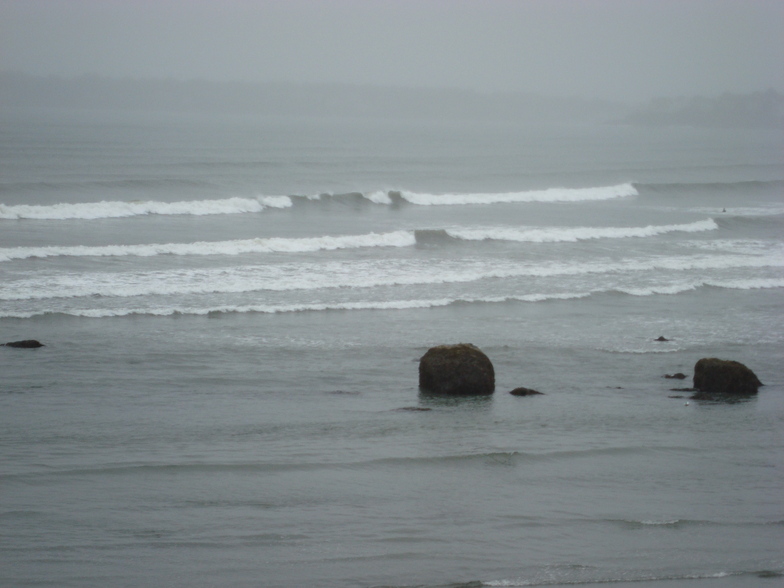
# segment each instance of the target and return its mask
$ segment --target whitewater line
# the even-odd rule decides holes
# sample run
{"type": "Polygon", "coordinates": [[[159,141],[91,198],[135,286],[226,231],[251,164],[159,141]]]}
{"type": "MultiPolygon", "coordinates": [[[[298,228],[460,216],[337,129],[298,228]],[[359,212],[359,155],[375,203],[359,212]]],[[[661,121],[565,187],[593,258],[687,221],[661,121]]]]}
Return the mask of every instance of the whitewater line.
{"type": "Polygon", "coordinates": [[[425,309],[450,306],[457,304],[492,304],[514,302],[533,303],[579,299],[598,295],[614,293],[632,296],[646,296],[675,295],[694,291],[706,287],[729,289],[755,289],[784,288],[784,280],[706,280],[701,282],[669,287],[654,287],[647,289],[621,288],[597,289],[588,291],[544,294],[530,294],[517,296],[481,297],[463,297],[411,300],[289,304],[273,305],[249,305],[202,307],[175,307],[95,309],[41,310],[25,312],[0,312],[0,318],[27,319],[50,315],[61,315],[85,318],[114,318],[132,316],[207,316],[219,314],[244,314],[249,313],[276,314],[304,312],[425,309]]]}

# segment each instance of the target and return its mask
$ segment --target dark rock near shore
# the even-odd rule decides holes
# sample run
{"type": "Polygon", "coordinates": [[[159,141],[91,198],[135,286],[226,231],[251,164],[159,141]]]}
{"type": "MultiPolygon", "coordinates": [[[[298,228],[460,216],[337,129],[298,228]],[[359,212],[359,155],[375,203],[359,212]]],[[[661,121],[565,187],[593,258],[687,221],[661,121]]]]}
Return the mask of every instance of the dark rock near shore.
{"type": "Polygon", "coordinates": [[[523,387],[519,387],[510,391],[510,394],[516,396],[524,396],[543,395],[543,393],[533,389],[523,387]]]}
{"type": "Polygon", "coordinates": [[[655,340],[655,341],[662,342],[667,342],[670,340],[664,337],[665,336],[661,336],[656,339],[655,340]]]}
{"type": "Polygon", "coordinates": [[[489,395],[493,393],[495,388],[494,368],[488,357],[474,345],[461,343],[454,345],[443,345],[430,348],[420,359],[419,368],[419,385],[422,392],[440,395],[463,396],[474,396],[489,395]]]}
{"type": "Polygon", "coordinates": [[[3,344],[4,346],[18,348],[39,348],[45,346],[37,340],[22,340],[18,341],[10,342],[3,344]]]}
{"type": "Polygon", "coordinates": [[[685,374],[681,373],[677,373],[673,374],[666,374],[664,377],[668,379],[686,379],[687,377],[685,374]]]}
{"type": "Polygon", "coordinates": [[[763,385],[754,373],[747,367],[739,362],[714,358],[702,358],[695,364],[693,382],[694,388],[701,394],[736,395],[752,395],[757,393],[759,387],[763,385]]]}

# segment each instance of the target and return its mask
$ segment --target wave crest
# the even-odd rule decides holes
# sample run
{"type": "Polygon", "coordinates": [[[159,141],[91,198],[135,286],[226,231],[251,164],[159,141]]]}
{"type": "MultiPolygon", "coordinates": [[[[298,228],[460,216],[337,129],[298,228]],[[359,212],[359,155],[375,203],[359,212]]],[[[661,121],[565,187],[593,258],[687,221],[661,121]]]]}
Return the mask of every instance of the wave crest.
{"type": "Polygon", "coordinates": [[[8,205],[0,204],[0,219],[9,220],[90,220],[129,217],[147,215],[189,215],[198,216],[224,214],[235,214],[260,212],[265,208],[287,208],[293,204],[288,196],[264,196],[257,198],[245,198],[237,197],[214,200],[202,200],[171,202],[149,201],[105,201],[90,203],[62,203],[51,205],[8,205]]]}
{"type": "Polygon", "coordinates": [[[59,257],[121,257],[126,256],[147,257],[159,255],[237,255],[251,253],[299,253],[373,247],[441,246],[460,241],[500,241],[541,243],[550,242],[573,242],[583,240],[646,237],[653,237],[672,232],[695,232],[715,230],[719,226],[711,219],[686,224],[639,227],[556,227],[543,229],[506,227],[431,229],[404,230],[382,233],[294,238],[260,238],[211,242],[175,243],[159,243],[132,245],[79,246],[55,246],[0,248],[0,262],[32,258],[59,257]]]}
{"type": "Polygon", "coordinates": [[[500,193],[435,194],[400,191],[400,195],[404,200],[413,204],[425,206],[444,205],[464,205],[489,204],[539,202],[573,202],[611,199],[638,195],[636,188],[630,183],[612,186],[584,188],[551,188],[540,190],[500,193]]]}

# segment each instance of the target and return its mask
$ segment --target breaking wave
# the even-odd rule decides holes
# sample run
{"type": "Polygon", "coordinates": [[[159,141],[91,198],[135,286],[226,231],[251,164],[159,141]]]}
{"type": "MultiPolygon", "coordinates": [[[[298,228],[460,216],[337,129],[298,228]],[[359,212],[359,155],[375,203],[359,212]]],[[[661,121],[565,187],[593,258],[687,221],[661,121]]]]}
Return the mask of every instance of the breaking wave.
{"type": "Polygon", "coordinates": [[[195,216],[250,213],[260,212],[266,208],[287,208],[293,204],[288,196],[264,196],[256,198],[244,198],[236,197],[224,199],[170,202],[150,201],[105,201],[90,203],[63,203],[51,205],[8,205],[0,204],[0,219],[7,220],[29,219],[34,220],[90,220],[151,215],[191,215],[195,216]]]}
{"type": "Polygon", "coordinates": [[[540,202],[573,202],[608,199],[638,195],[637,191],[631,183],[613,186],[581,188],[551,188],[539,190],[503,193],[435,194],[406,191],[376,191],[365,193],[335,194],[322,194],[314,196],[281,196],[235,197],[223,199],[170,202],[152,201],[110,201],[75,203],[62,203],[50,205],[12,205],[0,204],[0,220],[90,220],[151,215],[207,215],[257,213],[267,208],[290,208],[296,203],[300,205],[322,200],[362,200],[368,203],[382,205],[406,203],[424,206],[540,202]]]}
{"type": "Polygon", "coordinates": [[[637,227],[559,227],[541,229],[533,228],[520,228],[458,229],[445,231],[450,235],[456,238],[467,240],[499,240],[529,242],[571,242],[594,239],[615,238],[651,237],[672,232],[698,232],[715,230],[719,227],[713,219],[708,219],[685,224],[637,227]]]}
{"type": "Polygon", "coordinates": [[[371,247],[404,247],[414,245],[416,241],[413,233],[406,231],[397,231],[388,233],[371,233],[359,235],[329,236],[306,238],[261,238],[210,242],[91,246],[67,246],[23,247],[0,249],[0,261],[9,261],[14,259],[39,258],[62,256],[75,257],[87,257],[130,256],[147,257],[159,255],[188,255],[195,256],[218,255],[237,255],[251,253],[295,253],[371,247]]]}
{"type": "Polygon", "coordinates": [[[209,242],[90,246],[56,246],[0,248],[0,262],[19,259],[57,257],[114,257],[129,256],[146,257],[160,255],[236,255],[252,253],[298,253],[374,247],[407,247],[417,245],[431,245],[446,244],[453,241],[480,241],[484,240],[541,243],[564,242],[598,239],[633,238],[653,237],[672,232],[696,232],[716,230],[718,226],[711,218],[686,224],[638,227],[556,227],[550,228],[516,227],[492,227],[472,229],[466,228],[405,230],[389,232],[303,238],[262,238],[209,242]]]}
{"type": "Polygon", "coordinates": [[[574,202],[611,199],[639,195],[636,189],[630,182],[614,186],[583,188],[551,188],[540,190],[500,193],[431,194],[406,191],[391,192],[390,196],[397,194],[408,202],[418,205],[426,206],[441,205],[465,205],[511,203],[544,202],[574,202]]]}

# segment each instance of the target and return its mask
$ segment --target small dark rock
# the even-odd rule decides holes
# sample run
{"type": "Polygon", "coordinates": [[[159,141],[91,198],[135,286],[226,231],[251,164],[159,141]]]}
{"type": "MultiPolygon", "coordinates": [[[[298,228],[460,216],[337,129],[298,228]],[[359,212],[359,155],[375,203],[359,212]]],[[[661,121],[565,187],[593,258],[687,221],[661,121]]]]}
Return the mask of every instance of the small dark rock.
{"type": "Polygon", "coordinates": [[[533,389],[523,387],[519,387],[510,391],[510,394],[516,396],[524,396],[543,395],[543,393],[533,389]]]}
{"type": "Polygon", "coordinates": [[[763,385],[754,373],[747,367],[739,362],[714,358],[702,358],[695,364],[693,382],[695,389],[702,393],[726,395],[752,395],[757,393],[759,387],[763,385]]]}
{"type": "Polygon", "coordinates": [[[655,341],[662,342],[667,342],[670,340],[663,336],[659,336],[655,341]]]}
{"type": "Polygon", "coordinates": [[[784,576],[782,573],[774,570],[763,570],[756,572],[757,577],[762,578],[778,578],[784,576]]]}
{"type": "Polygon", "coordinates": [[[37,340],[23,340],[19,341],[16,341],[3,344],[8,347],[21,348],[39,348],[45,346],[37,340]]]}
{"type": "Polygon", "coordinates": [[[664,377],[668,379],[686,379],[687,377],[685,374],[681,373],[677,373],[673,374],[666,374],[664,377]]]}
{"type": "Polygon", "coordinates": [[[422,392],[440,395],[477,396],[493,394],[495,387],[495,378],[493,364],[485,354],[473,344],[461,344],[452,345],[443,345],[430,348],[420,359],[419,368],[419,385],[422,392]]]}

